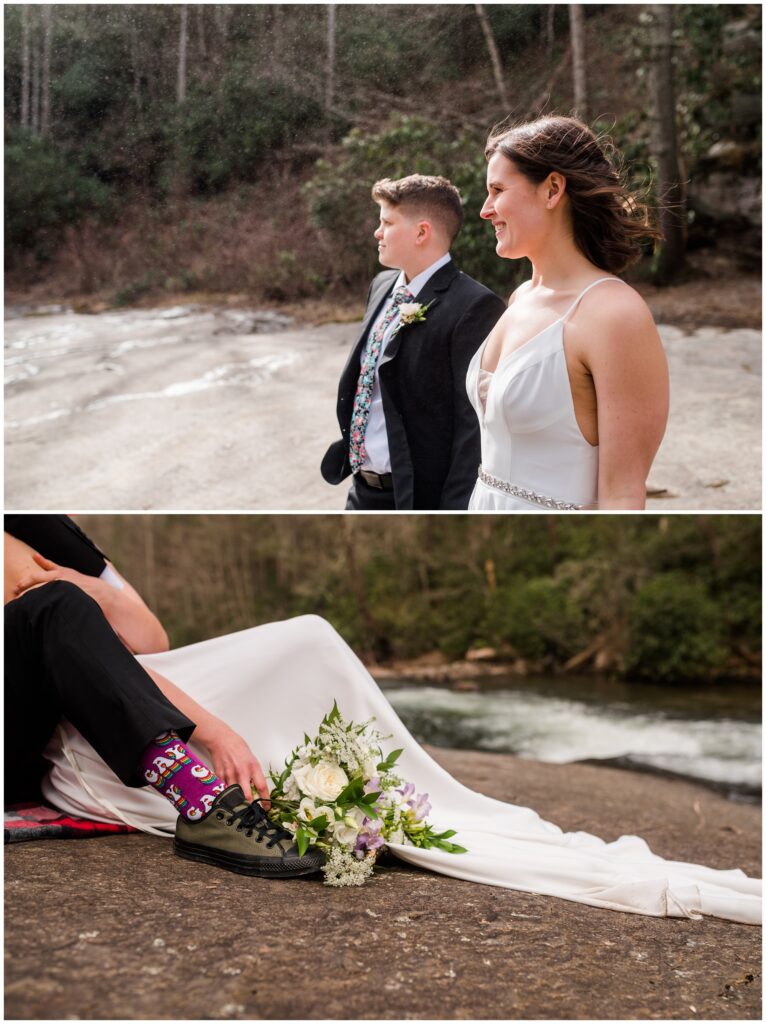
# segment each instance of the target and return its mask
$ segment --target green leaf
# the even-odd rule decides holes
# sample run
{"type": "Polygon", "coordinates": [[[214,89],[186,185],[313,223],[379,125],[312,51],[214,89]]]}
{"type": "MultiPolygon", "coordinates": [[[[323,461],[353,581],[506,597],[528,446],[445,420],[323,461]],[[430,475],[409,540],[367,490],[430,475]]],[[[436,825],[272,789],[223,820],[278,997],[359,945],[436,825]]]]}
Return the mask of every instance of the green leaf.
{"type": "Polygon", "coordinates": [[[363,801],[356,801],[355,806],[365,814],[368,818],[378,818],[379,815],[373,806],[370,805],[363,801]]]}
{"type": "Polygon", "coordinates": [[[297,829],[296,839],[299,855],[299,856],[303,857],[310,845],[310,840],[309,833],[302,828],[297,829]]]}
{"type": "Polygon", "coordinates": [[[380,762],[377,766],[377,771],[386,771],[392,768],[395,764],[399,757],[403,752],[403,748],[400,748],[391,752],[384,761],[380,762]]]}
{"type": "Polygon", "coordinates": [[[460,853],[466,853],[469,851],[460,845],[441,840],[436,840],[432,845],[446,852],[457,854],[460,853]]]}
{"type": "Polygon", "coordinates": [[[322,815],[310,821],[312,828],[318,832],[320,832],[327,828],[328,820],[326,815],[322,815]]]}
{"type": "Polygon", "coordinates": [[[349,802],[353,803],[362,797],[364,786],[364,781],[360,778],[350,780],[352,781],[343,789],[336,799],[336,803],[349,802]]]}

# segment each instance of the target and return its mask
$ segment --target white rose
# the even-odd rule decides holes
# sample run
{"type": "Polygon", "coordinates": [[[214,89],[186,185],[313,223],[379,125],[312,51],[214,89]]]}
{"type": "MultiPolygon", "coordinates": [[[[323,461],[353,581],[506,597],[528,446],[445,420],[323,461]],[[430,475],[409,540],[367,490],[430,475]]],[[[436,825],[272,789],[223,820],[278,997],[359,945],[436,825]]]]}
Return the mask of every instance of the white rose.
{"type": "Polygon", "coordinates": [[[334,830],[334,838],[339,842],[345,845],[350,846],[354,844],[361,828],[365,815],[358,808],[352,808],[341,821],[336,822],[334,830]]]}
{"type": "Polygon", "coordinates": [[[410,303],[402,303],[399,308],[401,318],[405,318],[410,317],[417,313],[420,309],[420,304],[416,302],[410,303]]]}
{"type": "Polygon", "coordinates": [[[300,792],[293,773],[291,773],[285,782],[283,788],[284,797],[288,800],[298,800],[300,797],[300,792]]]}
{"type": "Polygon", "coordinates": [[[298,785],[305,795],[322,800],[334,800],[346,786],[349,780],[341,767],[326,761],[321,761],[316,765],[307,765],[293,772],[298,785]]]}

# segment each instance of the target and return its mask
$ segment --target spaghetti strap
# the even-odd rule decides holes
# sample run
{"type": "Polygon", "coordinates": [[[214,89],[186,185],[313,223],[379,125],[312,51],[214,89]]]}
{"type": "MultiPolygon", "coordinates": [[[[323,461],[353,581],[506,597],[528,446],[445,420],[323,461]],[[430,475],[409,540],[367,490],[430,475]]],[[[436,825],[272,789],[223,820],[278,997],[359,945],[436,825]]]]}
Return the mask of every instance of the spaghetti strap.
{"type": "Polygon", "coordinates": [[[602,277],[592,282],[581,291],[567,311],[561,319],[561,322],[566,321],[584,296],[590,289],[603,282],[608,281],[617,281],[621,283],[625,283],[620,278],[613,276],[608,277],[602,277]]]}

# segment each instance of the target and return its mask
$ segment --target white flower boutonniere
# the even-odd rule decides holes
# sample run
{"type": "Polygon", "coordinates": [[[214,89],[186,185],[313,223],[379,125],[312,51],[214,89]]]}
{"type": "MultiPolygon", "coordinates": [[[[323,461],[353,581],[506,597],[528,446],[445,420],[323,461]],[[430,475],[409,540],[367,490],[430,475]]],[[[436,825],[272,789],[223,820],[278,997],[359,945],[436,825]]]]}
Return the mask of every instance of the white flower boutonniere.
{"type": "Polygon", "coordinates": [[[416,302],[410,302],[408,303],[402,303],[399,308],[400,320],[400,326],[406,326],[411,324],[425,321],[426,317],[425,315],[431,304],[425,306],[416,302]]]}

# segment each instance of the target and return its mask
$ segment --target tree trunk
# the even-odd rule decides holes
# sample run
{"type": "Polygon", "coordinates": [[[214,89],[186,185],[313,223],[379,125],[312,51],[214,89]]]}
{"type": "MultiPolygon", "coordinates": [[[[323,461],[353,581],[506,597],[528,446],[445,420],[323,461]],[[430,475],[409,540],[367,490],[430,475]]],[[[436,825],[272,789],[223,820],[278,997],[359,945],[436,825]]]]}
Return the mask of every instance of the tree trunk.
{"type": "Polygon", "coordinates": [[[549,4],[547,9],[546,30],[546,46],[547,60],[550,62],[553,58],[555,39],[555,20],[556,4],[549,4]]]}
{"type": "Polygon", "coordinates": [[[204,14],[204,5],[196,4],[197,18],[197,23],[198,45],[200,58],[204,60],[207,53],[204,14]]]}
{"type": "Polygon", "coordinates": [[[138,29],[131,18],[130,24],[131,58],[133,81],[133,98],[135,107],[136,115],[139,125],[142,124],[142,100],[139,49],[138,29]]]}
{"type": "Polygon", "coordinates": [[[188,31],[188,8],[185,4],[180,6],[180,22],[178,55],[177,101],[179,105],[184,104],[186,97],[186,74],[188,31]]]}
{"type": "Polygon", "coordinates": [[[587,121],[587,81],[584,18],[584,6],[577,4],[569,4],[570,18],[570,28],[572,47],[574,102],[574,107],[577,114],[583,121],[587,121]]]}
{"type": "Polygon", "coordinates": [[[475,10],[483,32],[489,53],[499,100],[501,106],[506,113],[510,113],[510,105],[504,79],[498,48],[486,13],[482,4],[475,4],[475,10]]]}
{"type": "Polygon", "coordinates": [[[329,121],[334,102],[335,82],[336,36],[336,4],[327,4],[327,11],[328,18],[327,25],[327,64],[325,110],[329,121]]]}
{"type": "Polygon", "coordinates": [[[26,129],[30,127],[30,8],[26,4],[21,7],[22,19],[21,87],[20,122],[22,128],[26,129]]]}
{"type": "Polygon", "coordinates": [[[39,45],[36,41],[32,48],[31,96],[31,127],[33,134],[38,135],[40,126],[40,95],[41,73],[41,54],[39,45]]]}
{"type": "Polygon", "coordinates": [[[657,163],[657,187],[660,225],[664,238],[659,254],[655,277],[659,283],[668,283],[681,271],[685,261],[686,239],[686,211],[685,194],[680,173],[677,140],[673,65],[673,9],[671,5],[658,4],[651,5],[650,42],[650,76],[652,99],[652,147],[657,163]]]}
{"type": "Polygon", "coordinates": [[[359,568],[356,557],[355,532],[356,523],[350,521],[350,517],[344,516],[341,519],[341,535],[345,550],[348,583],[357,605],[365,633],[359,644],[361,650],[369,660],[372,656],[376,660],[387,657],[390,653],[390,643],[375,618],[368,604],[363,576],[359,568]]]}
{"type": "Polygon", "coordinates": [[[52,38],[53,27],[52,22],[52,6],[48,4],[42,7],[43,27],[44,31],[43,40],[42,73],[42,91],[40,132],[43,137],[48,135],[50,128],[50,81],[52,38]]]}

